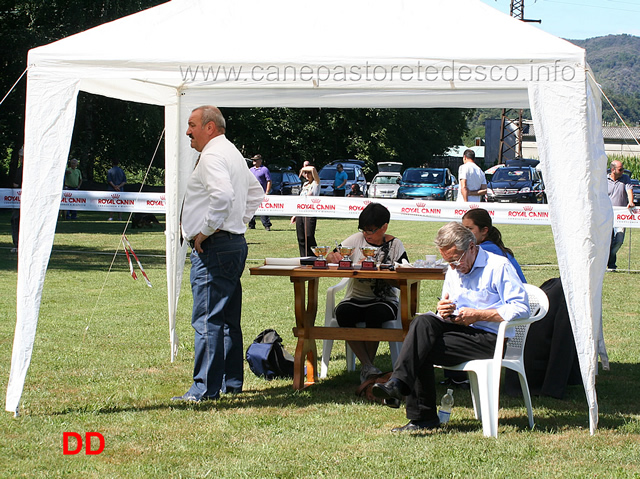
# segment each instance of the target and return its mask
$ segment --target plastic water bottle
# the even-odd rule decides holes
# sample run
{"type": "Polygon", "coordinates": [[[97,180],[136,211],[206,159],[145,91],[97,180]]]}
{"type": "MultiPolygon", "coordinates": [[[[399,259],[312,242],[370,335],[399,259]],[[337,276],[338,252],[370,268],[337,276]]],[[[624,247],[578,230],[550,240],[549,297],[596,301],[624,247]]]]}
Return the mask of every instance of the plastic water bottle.
{"type": "Polygon", "coordinates": [[[438,412],[438,416],[441,424],[445,424],[449,421],[452,409],[454,404],[453,391],[452,389],[447,389],[447,393],[442,397],[441,402],[440,408],[438,412]]]}

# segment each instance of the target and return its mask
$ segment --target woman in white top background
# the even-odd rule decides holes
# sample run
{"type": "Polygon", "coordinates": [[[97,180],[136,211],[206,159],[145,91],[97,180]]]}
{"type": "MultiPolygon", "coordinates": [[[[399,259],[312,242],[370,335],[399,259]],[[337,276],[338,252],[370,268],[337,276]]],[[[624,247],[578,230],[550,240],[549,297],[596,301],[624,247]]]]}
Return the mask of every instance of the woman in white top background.
{"type": "MultiPolygon", "coordinates": [[[[300,254],[301,257],[308,256],[315,256],[311,248],[317,245],[315,238],[316,222],[316,217],[295,216],[290,219],[292,223],[295,221],[300,254]]],[[[320,179],[317,171],[314,166],[310,165],[302,168],[300,172],[301,177],[305,180],[299,196],[318,196],[320,192],[320,179]]]]}

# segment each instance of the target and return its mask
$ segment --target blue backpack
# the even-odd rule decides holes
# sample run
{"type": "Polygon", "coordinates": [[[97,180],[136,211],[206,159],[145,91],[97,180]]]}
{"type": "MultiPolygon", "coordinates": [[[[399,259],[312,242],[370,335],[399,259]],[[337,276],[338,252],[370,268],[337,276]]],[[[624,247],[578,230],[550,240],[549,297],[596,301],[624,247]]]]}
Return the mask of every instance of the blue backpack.
{"type": "Polygon", "coordinates": [[[271,380],[275,378],[293,378],[294,366],[294,358],[282,347],[282,339],[276,331],[272,329],[268,329],[261,332],[247,349],[246,356],[250,369],[256,376],[271,380]]]}

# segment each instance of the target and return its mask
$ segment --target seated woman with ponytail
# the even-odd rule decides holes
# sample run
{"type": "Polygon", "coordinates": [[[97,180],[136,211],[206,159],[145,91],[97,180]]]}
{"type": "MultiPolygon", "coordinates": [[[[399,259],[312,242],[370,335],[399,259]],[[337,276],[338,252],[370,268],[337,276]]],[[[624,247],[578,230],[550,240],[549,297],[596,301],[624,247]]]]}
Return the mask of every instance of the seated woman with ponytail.
{"type": "Polygon", "coordinates": [[[491,217],[486,210],[479,208],[475,208],[466,212],[462,218],[462,224],[467,228],[472,231],[476,238],[477,244],[486,251],[505,257],[510,260],[522,282],[526,283],[524,275],[520,266],[514,257],[513,252],[504,245],[500,231],[492,225],[491,217]]]}

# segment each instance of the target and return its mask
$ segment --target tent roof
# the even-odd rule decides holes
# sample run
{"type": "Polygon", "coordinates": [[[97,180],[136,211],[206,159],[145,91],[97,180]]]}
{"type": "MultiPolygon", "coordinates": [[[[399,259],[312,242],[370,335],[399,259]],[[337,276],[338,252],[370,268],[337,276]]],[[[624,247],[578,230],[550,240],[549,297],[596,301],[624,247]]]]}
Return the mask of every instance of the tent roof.
{"type": "MultiPolygon", "coordinates": [[[[501,89],[503,98],[517,96],[520,106],[526,102],[526,82],[524,76],[533,64],[554,65],[560,60],[573,65],[584,65],[584,50],[570,43],[510,17],[476,0],[393,1],[379,0],[328,1],[317,3],[283,0],[264,2],[257,0],[239,0],[232,2],[204,0],[174,0],[167,3],[32,50],[29,54],[29,64],[34,66],[61,67],[60,74],[71,74],[83,79],[122,79],[119,90],[128,82],[131,92],[139,91],[139,82],[149,82],[181,89],[211,87],[214,82],[202,74],[220,66],[242,68],[242,76],[234,85],[243,89],[255,86],[255,77],[278,71],[281,79],[266,84],[275,88],[309,88],[329,86],[345,90],[354,85],[353,81],[327,82],[322,76],[333,69],[358,67],[362,75],[369,66],[372,88],[391,87],[395,89],[501,89]],[[509,65],[522,71],[517,81],[447,81],[416,79],[427,65],[445,68],[453,63],[458,67],[464,65],[488,69],[495,66],[503,69],[509,65]],[[283,81],[285,66],[297,68],[297,74],[305,65],[315,70],[322,65],[318,81],[283,81]],[[399,78],[400,70],[405,67],[412,70],[411,81],[399,78]],[[387,82],[395,74],[395,82],[387,82]]],[[[80,89],[96,92],[96,84],[85,80],[80,89]]],[[[412,98],[416,106],[431,106],[426,98],[412,98]]],[[[333,100],[333,106],[342,106],[343,98],[333,100]]],[[[399,106],[409,106],[406,101],[399,101],[399,106]]],[[[483,96],[479,95],[475,102],[482,103],[483,96]]],[[[159,98],[154,102],[162,104],[164,100],[159,98]]]]}

